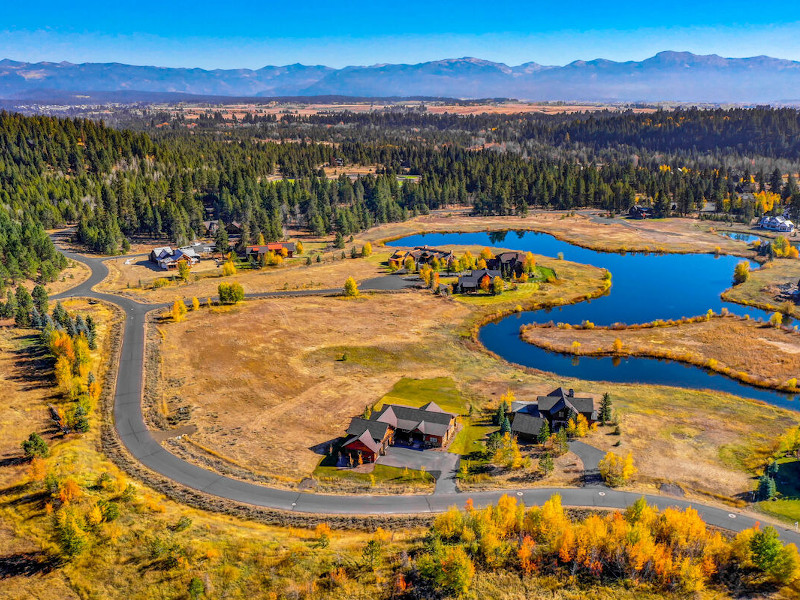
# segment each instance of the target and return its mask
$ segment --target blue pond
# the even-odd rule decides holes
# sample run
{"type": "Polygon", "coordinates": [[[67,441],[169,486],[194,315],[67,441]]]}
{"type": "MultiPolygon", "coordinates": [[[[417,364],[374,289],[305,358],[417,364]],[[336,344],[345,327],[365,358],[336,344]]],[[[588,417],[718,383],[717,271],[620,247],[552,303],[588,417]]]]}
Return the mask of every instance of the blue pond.
{"type": "Polygon", "coordinates": [[[738,241],[742,241],[748,243],[748,244],[757,241],[762,240],[761,236],[746,233],[729,231],[720,232],[722,235],[738,241]]]}
{"type": "Polygon", "coordinates": [[[511,362],[574,378],[625,383],[646,383],[723,391],[796,409],[793,396],[744,384],[724,376],[672,361],[646,358],[576,357],[544,350],[520,340],[519,326],[530,323],[563,322],[575,324],[588,320],[598,325],[608,325],[619,322],[631,324],[663,319],[673,319],[704,314],[710,309],[719,314],[723,307],[736,314],[750,314],[751,318],[767,318],[763,311],[721,301],[720,294],[730,286],[733,269],[740,258],[705,254],[680,254],[605,253],[582,248],[540,232],[507,232],[415,235],[391,242],[389,246],[448,245],[473,245],[515,249],[555,257],[562,253],[565,260],[607,268],[612,274],[612,288],[606,296],[593,300],[550,310],[530,311],[509,316],[481,328],[480,339],[486,347],[511,362]]]}

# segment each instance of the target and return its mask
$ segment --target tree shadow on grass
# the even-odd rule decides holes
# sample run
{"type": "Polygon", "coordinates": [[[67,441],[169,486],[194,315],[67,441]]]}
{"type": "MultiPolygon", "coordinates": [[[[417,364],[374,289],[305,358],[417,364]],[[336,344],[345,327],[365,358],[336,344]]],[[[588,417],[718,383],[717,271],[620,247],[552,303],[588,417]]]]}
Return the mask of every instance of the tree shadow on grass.
{"type": "Polygon", "coordinates": [[[12,577],[28,577],[45,574],[60,566],[61,562],[59,559],[50,556],[41,550],[36,552],[21,553],[4,556],[0,556],[0,581],[12,577]]]}
{"type": "Polygon", "coordinates": [[[324,466],[332,466],[344,440],[341,436],[310,447],[308,449],[315,453],[326,457],[321,464],[324,466]],[[330,459],[334,460],[330,465],[325,463],[330,459]]]}
{"type": "Polygon", "coordinates": [[[18,337],[25,342],[25,346],[15,353],[14,365],[16,371],[8,377],[9,380],[23,383],[22,391],[28,391],[53,388],[52,367],[52,359],[44,347],[38,341],[36,333],[18,337]]]}

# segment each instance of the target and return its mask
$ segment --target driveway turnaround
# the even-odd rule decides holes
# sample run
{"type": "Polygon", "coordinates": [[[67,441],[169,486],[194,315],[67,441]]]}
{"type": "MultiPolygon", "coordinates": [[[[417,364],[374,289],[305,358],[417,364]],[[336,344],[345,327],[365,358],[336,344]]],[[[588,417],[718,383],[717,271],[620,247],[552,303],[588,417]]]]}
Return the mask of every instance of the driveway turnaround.
{"type": "MultiPolygon", "coordinates": [[[[503,495],[513,495],[528,505],[541,505],[554,494],[560,494],[565,506],[624,509],[643,495],[598,487],[513,489],[465,494],[445,487],[445,483],[431,495],[331,495],[275,489],[223,476],[188,462],[172,454],[159,444],[145,425],[142,409],[142,388],[145,344],[144,335],[146,313],[168,305],[143,304],[129,298],[93,291],[93,287],[107,276],[108,270],[102,258],[88,257],[61,249],[68,258],[86,264],[91,270],[90,277],[70,291],[52,296],[54,300],[70,297],[96,298],[120,307],[125,315],[122,346],[114,400],[113,417],[119,437],[132,456],[147,468],[183,486],[235,502],[273,509],[318,514],[379,515],[432,513],[444,511],[451,506],[463,506],[469,497],[477,508],[494,503],[503,495]]],[[[660,509],[671,507],[696,509],[705,522],[712,526],[738,531],[754,526],[757,519],[744,513],[666,496],[647,494],[645,500],[660,509]]],[[[800,544],[800,534],[782,526],[776,526],[784,541],[800,544]]],[[[301,295],[296,292],[277,292],[264,296],[275,297],[301,295]]],[[[335,293],[339,290],[323,290],[315,293],[335,293]]]]}
{"type": "Polygon", "coordinates": [[[423,469],[437,480],[434,494],[456,494],[456,476],[460,461],[460,456],[453,453],[429,450],[422,450],[405,447],[391,446],[386,449],[386,454],[378,458],[376,462],[378,464],[400,468],[408,467],[409,469],[419,471],[423,469]]]}
{"type": "Polygon", "coordinates": [[[584,466],[583,481],[585,486],[601,486],[605,487],[599,470],[599,463],[605,456],[604,452],[596,448],[578,440],[569,442],[569,449],[580,458],[584,466]]]}

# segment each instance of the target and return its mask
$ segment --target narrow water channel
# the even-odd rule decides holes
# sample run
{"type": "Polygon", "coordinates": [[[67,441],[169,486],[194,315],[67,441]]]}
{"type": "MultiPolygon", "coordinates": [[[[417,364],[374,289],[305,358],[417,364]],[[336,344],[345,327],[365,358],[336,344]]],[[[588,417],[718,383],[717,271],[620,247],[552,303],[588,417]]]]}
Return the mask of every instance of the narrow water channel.
{"type": "Polygon", "coordinates": [[[588,380],[665,385],[723,391],[794,409],[799,408],[792,395],[751,386],[701,368],[668,360],[648,358],[579,357],[547,351],[522,341],[519,335],[520,326],[529,323],[563,322],[575,324],[588,320],[598,325],[609,325],[619,322],[629,324],[701,315],[711,309],[718,314],[725,307],[732,313],[765,319],[769,317],[764,311],[722,301],[720,294],[730,286],[735,265],[742,258],[704,254],[684,254],[604,253],[579,247],[544,233],[512,232],[455,233],[414,235],[391,242],[389,246],[412,246],[472,245],[514,249],[554,257],[562,255],[564,260],[607,268],[612,274],[612,286],[608,295],[597,299],[549,310],[529,311],[509,316],[483,327],[479,338],[485,346],[508,361],[570,377],[588,380]]]}

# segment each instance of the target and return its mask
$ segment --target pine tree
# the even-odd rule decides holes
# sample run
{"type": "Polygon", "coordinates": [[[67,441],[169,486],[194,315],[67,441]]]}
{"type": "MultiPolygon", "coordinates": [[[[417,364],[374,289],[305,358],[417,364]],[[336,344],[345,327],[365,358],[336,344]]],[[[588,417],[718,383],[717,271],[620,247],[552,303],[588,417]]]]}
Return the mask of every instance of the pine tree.
{"type": "Polygon", "coordinates": [[[759,479],[757,494],[760,500],[768,500],[772,498],[776,495],[776,487],[775,480],[767,474],[763,474],[759,479]]]}
{"type": "Polygon", "coordinates": [[[612,421],[612,401],[609,393],[604,393],[601,401],[600,412],[600,422],[604,425],[612,421]]]}
{"type": "Polygon", "coordinates": [[[510,433],[511,431],[511,425],[508,417],[504,416],[501,426],[500,432],[503,434],[510,433]]]}
{"type": "Polygon", "coordinates": [[[550,429],[548,422],[545,419],[542,425],[537,436],[537,442],[541,445],[545,444],[549,439],[551,434],[550,429]]]}
{"type": "Polygon", "coordinates": [[[48,295],[46,289],[41,284],[37,284],[33,289],[32,293],[32,297],[34,305],[40,314],[41,315],[48,313],[48,295]]]}
{"type": "Polygon", "coordinates": [[[29,438],[22,443],[22,448],[26,456],[31,458],[36,457],[47,457],[50,452],[47,443],[38,433],[34,432],[29,435],[29,438]]]}
{"type": "Polygon", "coordinates": [[[493,424],[497,426],[501,426],[505,417],[505,406],[502,402],[498,407],[497,411],[493,417],[493,424]]]}

